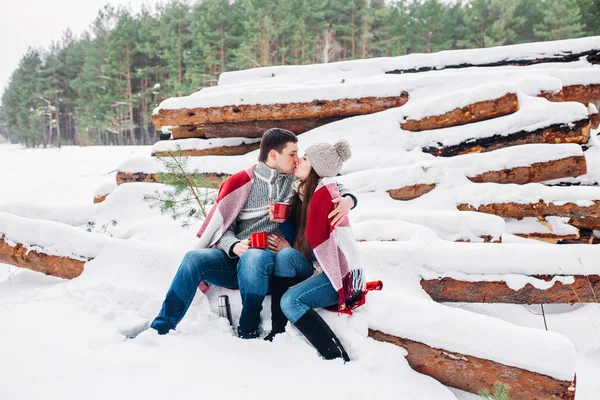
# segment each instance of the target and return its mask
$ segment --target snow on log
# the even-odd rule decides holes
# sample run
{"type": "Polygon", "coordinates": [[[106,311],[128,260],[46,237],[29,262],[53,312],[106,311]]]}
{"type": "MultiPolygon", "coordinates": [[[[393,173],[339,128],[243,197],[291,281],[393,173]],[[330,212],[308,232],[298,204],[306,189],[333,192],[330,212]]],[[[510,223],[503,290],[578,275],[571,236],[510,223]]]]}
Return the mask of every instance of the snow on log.
{"type": "Polygon", "coordinates": [[[585,144],[589,138],[590,130],[590,126],[589,117],[575,122],[555,124],[553,124],[532,131],[522,130],[510,132],[503,136],[498,135],[482,138],[469,138],[464,142],[456,145],[446,146],[424,147],[422,151],[438,156],[449,157],[463,154],[487,152],[507,147],[533,143],[570,143],[585,144]]]}
{"type": "MultiPolygon", "coordinates": [[[[273,121],[278,120],[333,117],[346,117],[373,113],[396,107],[402,106],[408,99],[408,94],[404,91],[398,91],[398,95],[383,97],[367,97],[332,99],[333,100],[319,99],[304,103],[245,104],[222,106],[218,107],[170,109],[162,108],[158,109],[157,113],[152,115],[152,121],[157,128],[167,125],[198,125],[210,123],[235,123],[259,120],[268,120],[273,121]]],[[[161,102],[161,107],[165,107],[161,102]]]]}
{"type": "Polygon", "coordinates": [[[260,144],[260,139],[229,138],[227,139],[188,139],[160,141],[155,144],[152,148],[151,156],[168,156],[171,154],[185,156],[233,155],[242,155],[255,150],[259,148],[260,144]]]}
{"type": "MultiPolygon", "coordinates": [[[[554,103],[541,98],[526,96],[519,96],[519,111],[502,117],[461,126],[421,132],[410,136],[408,145],[414,148],[421,147],[426,152],[439,156],[453,156],[466,153],[490,151],[500,148],[529,143],[585,143],[589,135],[589,114],[587,108],[581,104],[570,102],[554,103]]],[[[393,112],[402,113],[401,109],[393,112]]]]}
{"type": "Polygon", "coordinates": [[[118,186],[114,178],[111,178],[102,184],[94,191],[94,195],[93,202],[94,204],[103,202],[110,193],[118,186]]]}
{"type": "Polygon", "coordinates": [[[567,240],[571,241],[579,239],[579,229],[573,226],[568,224],[570,218],[550,216],[534,218],[529,217],[518,220],[510,218],[506,220],[506,232],[525,238],[533,239],[555,244],[559,242],[567,240]]]}
{"type": "Polygon", "coordinates": [[[586,160],[580,146],[575,144],[531,144],[501,149],[491,152],[470,154],[447,158],[438,158],[406,166],[370,169],[341,176],[337,180],[355,192],[366,192],[386,189],[392,198],[399,200],[411,200],[431,191],[440,183],[456,184],[467,178],[473,182],[486,182],[523,184],[544,181],[561,177],[575,177],[586,173],[586,160]]]}
{"type": "Polygon", "coordinates": [[[0,263],[4,263],[54,276],[66,279],[72,279],[78,277],[83,271],[85,261],[64,256],[57,256],[44,253],[42,249],[38,250],[29,248],[21,243],[12,241],[3,234],[0,237],[0,263]]]}
{"type": "Polygon", "coordinates": [[[6,213],[0,213],[0,262],[5,263],[59,277],[67,279],[75,278],[82,273],[85,263],[97,256],[97,249],[103,246],[109,238],[61,223],[21,217],[6,213]]]}
{"type": "Polygon", "coordinates": [[[537,304],[567,303],[571,304],[580,303],[597,303],[600,292],[600,275],[576,275],[572,276],[550,275],[535,275],[521,277],[529,282],[519,289],[512,288],[501,276],[495,276],[489,280],[484,277],[471,276],[464,279],[457,279],[450,277],[431,278],[421,280],[421,286],[435,302],[488,303],[537,304]],[[537,281],[537,287],[530,283],[537,281]]]}
{"type": "Polygon", "coordinates": [[[95,204],[100,203],[106,200],[107,195],[102,195],[104,196],[95,196],[93,199],[93,203],[95,204]]]}
{"type": "Polygon", "coordinates": [[[251,84],[272,85],[291,82],[302,82],[310,78],[319,77],[332,80],[360,76],[374,76],[392,72],[399,73],[429,71],[435,72],[442,69],[510,65],[526,65],[552,62],[553,63],[582,62],[589,65],[600,62],[600,37],[594,37],[523,44],[476,49],[443,51],[429,54],[413,54],[404,56],[345,61],[326,64],[316,64],[304,66],[276,66],[221,73],[218,86],[237,86],[243,84],[251,84]]]}
{"type": "Polygon", "coordinates": [[[443,235],[446,231],[441,234],[445,237],[438,237],[436,232],[432,229],[422,225],[406,222],[399,220],[372,220],[359,223],[353,225],[353,229],[354,237],[359,241],[409,241],[418,238],[423,241],[434,242],[440,239],[446,239],[459,242],[496,243],[501,243],[501,238],[499,234],[494,236],[490,234],[486,235],[482,235],[475,238],[474,235],[461,235],[460,231],[456,230],[449,235],[443,235]]]}
{"type": "Polygon", "coordinates": [[[373,339],[403,347],[407,352],[406,359],[413,369],[420,373],[430,376],[446,385],[477,394],[483,391],[493,392],[494,384],[501,383],[508,386],[510,400],[542,400],[575,399],[575,370],[576,358],[574,346],[566,337],[556,333],[516,326],[498,319],[435,303],[418,298],[383,292],[371,292],[364,308],[369,324],[368,335],[373,339]],[[513,346],[516,341],[520,346],[513,346]]]}
{"type": "Polygon", "coordinates": [[[475,212],[447,211],[413,210],[389,209],[384,208],[372,209],[359,207],[350,214],[353,230],[357,239],[370,241],[385,240],[409,241],[419,237],[423,242],[436,243],[441,239],[445,241],[494,242],[498,242],[505,231],[505,221],[499,217],[475,212]]]}
{"type": "MultiPolygon", "coordinates": [[[[441,115],[434,115],[419,119],[408,119],[401,125],[402,129],[413,132],[443,128],[461,125],[494,118],[510,114],[518,111],[519,105],[516,93],[506,93],[500,97],[493,99],[476,102],[460,108],[456,108],[441,115]]],[[[461,96],[457,93],[457,97],[461,96]]]]}
{"type": "Polygon", "coordinates": [[[525,217],[533,217],[554,216],[574,218],[589,217],[597,217],[600,213],[600,187],[565,187],[555,186],[551,187],[535,183],[523,185],[512,185],[508,186],[492,183],[481,183],[470,185],[463,185],[456,192],[457,209],[465,211],[476,211],[501,216],[507,218],[521,219],[525,217]]]}

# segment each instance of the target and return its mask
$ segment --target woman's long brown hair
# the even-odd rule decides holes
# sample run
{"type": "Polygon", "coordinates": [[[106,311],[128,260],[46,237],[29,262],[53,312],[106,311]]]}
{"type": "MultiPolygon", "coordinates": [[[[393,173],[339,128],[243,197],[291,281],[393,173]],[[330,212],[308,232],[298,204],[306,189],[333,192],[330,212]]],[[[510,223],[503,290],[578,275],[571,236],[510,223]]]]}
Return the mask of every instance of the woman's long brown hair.
{"type": "Polygon", "coordinates": [[[292,199],[290,206],[290,213],[292,221],[297,230],[297,233],[293,248],[299,251],[309,259],[313,258],[311,247],[306,236],[306,228],[309,206],[314,193],[318,185],[320,178],[312,167],[308,177],[299,184],[298,191],[303,191],[304,195],[304,199],[302,202],[297,192],[292,199]]]}

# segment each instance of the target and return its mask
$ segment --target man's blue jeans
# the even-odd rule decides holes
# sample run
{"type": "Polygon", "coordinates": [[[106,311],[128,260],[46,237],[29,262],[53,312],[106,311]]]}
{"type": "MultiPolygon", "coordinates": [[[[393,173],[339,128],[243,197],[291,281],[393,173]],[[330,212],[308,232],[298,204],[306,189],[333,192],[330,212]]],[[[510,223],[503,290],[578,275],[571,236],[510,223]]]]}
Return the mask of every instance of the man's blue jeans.
{"type": "Polygon", "coordinates": [[[269,290],[269,281],[274,269],[276,254],[272,251],[257,249],[250,249],[244,252],[240,258],[231,258],[221,249],[202,249],[188,252],[183,259],[167,293],[160,312],[150,326],[160,334],[166,334],[169,330],[174,329],[184,316],[193,300],[198,284],[204,281],[216,286],[234,289],[239,288],[242,300],[242,310],[239,323],[239,332],[241,337],[256,337],[260,321],[260,313],[262,309],[262,303],[269,290]]]}

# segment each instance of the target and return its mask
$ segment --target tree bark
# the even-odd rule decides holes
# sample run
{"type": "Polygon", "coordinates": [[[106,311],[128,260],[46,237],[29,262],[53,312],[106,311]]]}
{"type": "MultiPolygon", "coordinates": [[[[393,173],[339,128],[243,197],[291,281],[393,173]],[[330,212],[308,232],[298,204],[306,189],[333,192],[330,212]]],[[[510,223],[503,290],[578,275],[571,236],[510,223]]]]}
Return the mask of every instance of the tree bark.
{"type": "Polygon", "coordinates": [[[434,378],[445,385],[476,394],[485,391],[492,393],[495,384],[500,382],[510,387],[510,400],[573,400],[575,396],[575,377],[570,381],[561,381],[545,375],[493,361],[447,350],[434,348],[424,343],[398,337],[380,331],[369,329],[368,336],[378,341],[391,343],[407,350],[406,358],[411,368],[420,373],[434,378]]]}
{"type": "Polygon", "coordinates": [[[384,97],[369,97],[333,100],[315,100],[309,103],[285,103],[265,105],[261,104],[253,105],[231,105],[219,107],[169,110],[165,109],[160,109],[157,114],[152,115],[152,121],[158,129],[164,126],[198,125],[210,123],[232,123],[262,120],[279,120],[309,118],[336,117],[345,117],[368,114],[391,108],[402,106],[408,99],[408,94],[403,91],[398,96],[384,97]]]}

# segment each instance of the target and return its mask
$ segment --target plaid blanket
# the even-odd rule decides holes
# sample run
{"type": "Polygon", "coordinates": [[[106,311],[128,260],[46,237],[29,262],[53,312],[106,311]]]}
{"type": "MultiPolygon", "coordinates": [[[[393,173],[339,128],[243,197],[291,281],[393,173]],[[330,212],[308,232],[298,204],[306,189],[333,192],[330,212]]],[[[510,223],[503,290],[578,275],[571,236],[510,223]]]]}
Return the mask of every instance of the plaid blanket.
{"type": "Polygon", "coordinates": [[[323,271],[329,279],[333,287],[338,293],[338,305],[330,310],[341,312],[348,312],[352,309],[364,304],[366,292],[362,270],[359,266],[359,254],[348,217],[345,217],[337,227],[333,228],[328,217],[329,213],[337,206],[331,200],[340,196],[339,190],[334,180],[322,179],[316,189],[309,206],[306,230],[306,236],[323,271]]]}

